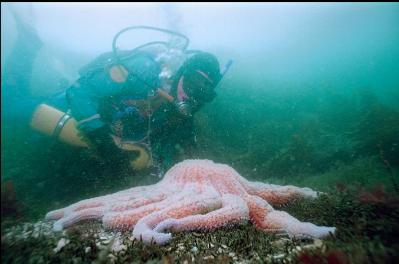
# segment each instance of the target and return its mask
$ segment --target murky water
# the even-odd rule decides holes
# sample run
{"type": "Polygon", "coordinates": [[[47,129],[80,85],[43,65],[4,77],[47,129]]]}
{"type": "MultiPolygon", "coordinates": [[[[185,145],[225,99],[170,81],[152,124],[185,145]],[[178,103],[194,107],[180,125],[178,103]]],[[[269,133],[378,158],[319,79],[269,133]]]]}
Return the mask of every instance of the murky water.
{"type": "MultiPolygon", "coordinates": [[[[319,200],[330,215],[318,219],[314,209],[292,210],[326,225],[333,225],[348,231],[338,234],[344,245],[332,244],[345,255],[350,247],[372,252],[369,261],[377,256],[386,261],[397,259],[398,229],[397,199],[399,180],[399,3],[253,3],[215,4],[205,3],[101,4],[1,3],[1,10],[1,116],[1,201],[2,227],[16,227],[25,223],[43,220],[47,212],[84,199],[111,193],[131,187],[156,183],[172,165],[186,158],[209,159],[232,166],[246,179],[311,188],[327,193],[332,200],[319,200]],[[108,51],[110,59],[114,58],[113,42],[117,33],[128,26],[147,26],[169,30],[169,33],[140,28],[129,31],[118,39],[118,50],[130,50],[153,41],[162,41],[162,54],[156,58],[162,73],[160,85],[173,96],[174,76],[187,57],[186,50],[199,50],[211,53],[218,59],[221,73],[231,63],[215,89],[216,97],[194,113],[190,129],[178,122],[165,98],[160,107],[156,100],[136,106],[141,111],[163,109],[167,116],[155,114],[155,121],[121,119],[125,135],[134,139],[150,134],[149,149],[154,165],[142,170],[122,169],[114,163],[104,162],[92,148],[73,146],[32,128],[33,113],[42,102],[65,112],[71,108],[63,93],[77,82],[81,68],[108,51]],[[355,207],[356,201],[369,206],[364,212],[347,215],[351,208],[343,206],[345,198],[355,207]],[[191,136],[197,147],[192,149],[184,144],[191,136]],[[348,238],[356,236],[364,244],[358,245],[348,238]],[[384,250],[375,250],[374,244],[381,245],[384,250]],[[361,221],[374,223],[375,229],[361,221]]],[[[92,105],[97,94],[91,94],[72,106],[72,116],[81,121],[84,111],[98,110],[109,124],[108,109],[92,105]]],[[[94,67],[107,72],[115,85],[123,75],[112,75],[111,65],[100,59],[94,67]]],[[[122,97],[102,88],[96,91],[101,95],[122,97]]],[[[16,262],[26,262],[34,256],[29,252],[16,262]]],[[[13,251],[9,251],[6,262],[13,262],[13,251]]],[[[118,123],[113,121],[112,130],[119,131],[118,123]]],[[[94,253],[88,258],[79,259],[84,262],[98,256],[94,253]]],[[[97,87],[105,87],[109,84],[100,80],[97,87]]],[[[2,247],[11,248],[2,238],[2,247]]],[[[363,264],[361,259],[348,259],[363,264]]],[[[161,261],[159,251],[154,258],[161,261]]],[[[55,260],[46,256],[45,261],[55,260]]]]}

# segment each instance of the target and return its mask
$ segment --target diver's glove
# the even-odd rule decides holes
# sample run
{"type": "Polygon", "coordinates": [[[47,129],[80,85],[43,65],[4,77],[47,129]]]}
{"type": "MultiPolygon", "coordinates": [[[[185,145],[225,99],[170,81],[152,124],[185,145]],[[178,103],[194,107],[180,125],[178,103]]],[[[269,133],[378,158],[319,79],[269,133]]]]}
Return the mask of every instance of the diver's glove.
{"type": "Polygon", "coordinates": [[[129,153],[123,150],[116,145],[115,144],[113,139],[111,135],[111,131],[108,126],[104,126],[97,129],[86,134],[86,135],[96,149],[98,154],[103,161],[112,165],[117,165],[125,167],[129,167],[129,153]]]}

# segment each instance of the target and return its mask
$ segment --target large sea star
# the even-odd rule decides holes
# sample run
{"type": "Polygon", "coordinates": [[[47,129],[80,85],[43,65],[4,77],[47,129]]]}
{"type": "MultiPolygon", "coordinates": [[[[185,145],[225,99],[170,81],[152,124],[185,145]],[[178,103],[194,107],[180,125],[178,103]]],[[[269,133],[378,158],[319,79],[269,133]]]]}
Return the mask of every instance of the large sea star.
{"type": "Polygon", "coordinates": [[[308,188],[301,188],[293,186],[282,186],[248,181],[228,165],[214,163],[210,160],[186,160],[175,165],[167,172],[161,181],[153,185],[132,188],[112,194],[80,201],[65,208],[49,212],[45,218],[51,220],[57,220],[54,224],[54,229],[59,231],[82,220],[91,219],[102,219],[103,225],[107,228],[121,230],[133,230],[134,238],[141,239],[147,243],[154,242],[158,244],[166,244],[171,238],[171,234],[164,231],[176,232],[186,230],[211,230],[223,226],[249,220],[258,228],[267,232],[278,233],[282,232],[295,237],[307,236],[320,238],[335,232],[335,227],[318,226],[307,222],[302,222],[285,212],[273,209],[270,204],[275,205],[284,204],[298,197],[316,197],[318,193],[308,188]]]}

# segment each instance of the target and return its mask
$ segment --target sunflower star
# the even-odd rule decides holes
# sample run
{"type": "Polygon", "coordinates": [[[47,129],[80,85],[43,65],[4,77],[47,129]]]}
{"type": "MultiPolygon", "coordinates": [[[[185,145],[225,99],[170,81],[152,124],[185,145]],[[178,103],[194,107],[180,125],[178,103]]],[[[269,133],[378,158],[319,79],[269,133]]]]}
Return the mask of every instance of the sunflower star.
{"type": "Polygon", "coordinates": [[[301,188],[293,186],[282,186],[248,181],[228,165],[214,163],[210,160],[186,160],[173,166],[157,184],[146,186],[135,187],[112,194],[84,200],[71,205],[62,209],[51,211],[45,217],[49,220],[57,220],[54,224],[54,230],[59,231],[72,225],[82,220],[91,219],[102,219],[103,225],[107,228],[121,230],[133,230],[133,237],[142,240],[147,243],[154,242],[158,244],[166,244],[171,238],[171,233],[165,233],[165,231],[177,232],[185,230],[212,230],[225,225],[244,222],[249,220],[258,228],[267,232],[276,233],[286,233],[292,237],[312,237],[321,238],[335,232],[335,227],[318,226],[307,222],[302,222],[285,212],[273,209],[271,205],[280,205],[300,197],[316,197],[318,193],[308,188],[301,188]]]}

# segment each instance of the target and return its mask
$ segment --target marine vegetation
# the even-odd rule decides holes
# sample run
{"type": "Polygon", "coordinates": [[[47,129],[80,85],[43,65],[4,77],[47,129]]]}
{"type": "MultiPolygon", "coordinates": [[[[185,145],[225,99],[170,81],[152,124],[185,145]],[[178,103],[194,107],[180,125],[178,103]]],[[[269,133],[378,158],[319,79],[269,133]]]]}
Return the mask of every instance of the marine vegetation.
{"type": "Polygon", "coordinates": [[[332,223],[338,228],[336,234],[322,240],[309,238],[301,239],[290,238],[284,235],[269,234],[257,229],[253,226],[243,223],[219,228],[213,232],[195,231],[180,232],[170,239],[169,245],[145,244],[131,237],[131,232],[115,232],[104,230],[101,223],[91,221],[76,225],[57,233],[53,232],[51,222],[26,223],[2,230],[2,263],[26,263],[27,259],[34,263],[46,263],[50,262],[65,263],[179,263],[232,263],[245,261],[251,263],[396,263],[399,259],[399,244],[396,238],[399,236],[399,225],[397,220],[399,216],[398,196],[385,193],[386,198],[365,200],[363,195],[380,196],[372,189],[365,189],[359,192],[359,188],[339,183],[330,194],[323,194],[317,199],[299,199],[287,206],[279,206],[300,220],[308,220],[320,225],[332,223]]]}
{"type": "Polygon", "coordinates": [[[7,263],[45,262],[78,263],[130,263],[135,262],[192,263],[227,263],[245,261],[259,263],[395,263],[399,261],[399,229],[398,194],[394,187],[398,183],[397,142],[399,131],[397,124],[398,110],[385,104],[374,96],[368,97],[362,93],[349,97],[321,89],[310,89],[289,97],[281,92],[259,94],[255,97],[239,93],[232,88],[218,98],[213,105],[208,107],[197,117],[199,156],[232,166],[249,181],[271,182],[281,185],[307,186],[325,193],[314,199],[300,199],[288,205],[274,206],[274,210],[283,210],[301,221],[307,221],[319,226],[335,226],[337,230],[335,234],[322,240],[292,238],[288,236],[266,233],[246,223],[238,223],[217,229],[213,232],[195,231],[176,232],[167,245],[145,244],[132,237],[131,231],[112,231],[103,229],[101,223],[94,221],[75,224],[61,232],[53,232],[51,222],[42,222],[45,213],[56,208],[61,208],[80,200],[116,192],[126,186],[141,186],[155,184],[160,179],[147,174],[115,173],[112,169],[97,164],[85,154],[56,143],[27,139],[26,135],[2,133],[2,142],[7,144],[2,171],[2,189],[7,179],[12,179],[15,193],[9,192],[23,207],[24,218],[13,218],[13,223],[2,221],[2,262],[7,263]],[[12,142],[29,142],[24,144],[10,146],[12,142]],[[48,148],[37,148],[37,146],[52,146],[48,148]]]}

